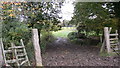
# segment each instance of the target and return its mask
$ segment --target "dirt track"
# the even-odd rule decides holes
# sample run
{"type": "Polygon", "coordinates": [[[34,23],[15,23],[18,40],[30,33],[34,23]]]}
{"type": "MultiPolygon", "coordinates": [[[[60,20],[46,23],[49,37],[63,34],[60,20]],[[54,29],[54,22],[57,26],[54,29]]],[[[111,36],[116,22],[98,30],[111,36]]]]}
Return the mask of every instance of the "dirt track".
{"type": "Polygon", "coordinates": [[[47,45],[47,48],[45,54],[42,55],[43,60],[41,61],[43,61],[43,65],[46,66],[118,66],[118,57],[105,57],[99,56],[99,49],[100,49],[99,47],[87,46],[76,45],[69,42],[67,39],[63,38],[58,38],[58,40],[54,41],[56,42],[50,43],[51,44],[47,45]]]}

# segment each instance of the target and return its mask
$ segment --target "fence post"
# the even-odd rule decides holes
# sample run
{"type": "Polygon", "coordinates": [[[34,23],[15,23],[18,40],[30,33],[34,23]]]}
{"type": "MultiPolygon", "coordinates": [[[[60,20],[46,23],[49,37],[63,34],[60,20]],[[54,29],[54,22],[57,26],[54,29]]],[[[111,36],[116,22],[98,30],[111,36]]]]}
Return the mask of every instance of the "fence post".
{"type": "Polygon", "coordinates": [[[0,68],[1,68],[1,67],[3,64],[3,55],[2,48],[3,50],[2,45],[3,45],[2,42],[2,38],[0,38],[0,68]]]}
{"type": "Polygon", "coordinates": [[[38,29],[32,29],[32,39],[35,53],[36,66],[42,66],[42,62],[41,51],[39,43],[39,40],[38,29]]]}
{"type": "Polygon", "coordinates": [[[104,27],[104,35],[106,44],[108,55],[111,51],[110,45],[110,41],[109,38],[110,40],[109,33],[108,27],[104,27]]]}

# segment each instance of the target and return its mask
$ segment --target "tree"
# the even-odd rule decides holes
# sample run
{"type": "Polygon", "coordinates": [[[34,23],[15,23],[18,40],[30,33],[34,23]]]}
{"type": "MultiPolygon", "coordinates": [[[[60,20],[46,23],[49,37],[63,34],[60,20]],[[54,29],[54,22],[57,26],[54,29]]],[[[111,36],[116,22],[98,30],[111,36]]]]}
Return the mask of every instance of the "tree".
{"type": "Polygon", "coordinates": [[[28,39],[30,35],[30,30],[26,24],[22,22],[18,21],[17,17],[16,19],[17,15],[16,13],[15,15],[16,10],[13,10],[13,5],[12,4],[14,3],[6,3],[6,2],[2,4],[2,21],[3,19],[2,24],[2,37],[4,42],[16,42],[16,43],[21,39],[28,39]]]}
{"type": "Polygon", "coordinates": [[[47,2],[4,2],[2,5],[2,12],[3,10],[2,15],[3,23],[5,28],[5,32],[4,29],[2,30],[4,31],[3,34],[3,35],[6,39],[8,37],[4,35],[4,34],[14,37],[14,39],[9,38],[9,40],[16,40],[16,37],[19,37],[15,35],[19,35],[22,36],[19,38],[26,37],[21,35],[24,35],[24,31],[21,30],[23,30],[25,29],[23,27],[25,26],[26,29],[33,28],[38,28],[40,32],[43,29],[45,29],[49,31],[52,30],[58,30],[57,26],[58,27],[59,27],[58,24],[59,23],[61,22],[57,19],[61,18],[57,15],[60,11],[60,7],[62,4],[63,3],[47,2]],[[11,33],[12,30],[13,34],[15,32],[15,29],[17,32],[19,33],[17,34],[12,35],[14,34],[8,35],[10,34],[8,33],[11,33]],[[22,32],[18,32],[20,29],[22,32]],[[20,26],[20,28],[16,27],[19,26],[20,26]],[[19,29],[17,31],[16,29],[19,29]],[[13,26],[16,25],[18,26],[13,26]],[[8,26],[10,27],[7,27],[8,26]],[[54,28],[55,27],[57,28],[54,28]]]}
{"type": "MultiPolygon", "coordinates": [[[[100,33],[102,33],[103,29],[105,26],[108,27],[116,26],[115,21],[114,23],[114,19],[111,18],[110,12],[110,8],[105,7],[106,4],[107,6],[107,3],[99,3],[101,2],[97,3],[87,3],[89,2],[85,3],[81,3],[79,2],[75,4],[74,16],[73,17],[71,21],[71,23],[76,24],[78,27],[78,32],[82,31],[80,30],[82,29],[87,32],[91,31],[95,31],[97,35],[100,33]],[[82,24],[82,26],[85,26],[81,28],[80,28],[82,24]]],[[[109,5],[110,7],[112,6],[110,5],[109,5]]]]}
{"type": "Polygon", "coordinates": [[[56,25],[60,22],[58,20],[59,16],[57,14],[61,11],[57,9],[60,8],[61,4],[57,4],[53,2],[47,2],[39,3],[41,2],[33,3],[35,2],[31,2],[29,3],[23,3],[22,7],[25,7],[20,9],[24,10],[22,11],[26,11],[22,13],[24,14],[21,14],[25,16],[23,17],[27,17],[27,23],[29,23],[30,27],[35,27],[39,29],[43,28],[42,27],[42,26],[46,28],[47,27],[50,25],[47,23],[53,23],[53,25],[56,25]],[[53,6],[58,6],[54,8],[53,6]]]}
{"type": "MultiPolygon", "coordinates": [[[[118,34],[120,35],[120,2],[114,2],[113,5],[114,5],[115,17],[119,20],[117,21],[118,25],[117,23],[118,27],[118,34]]],[[[120,36],[118,37],[120,38],[120,36]]]]}

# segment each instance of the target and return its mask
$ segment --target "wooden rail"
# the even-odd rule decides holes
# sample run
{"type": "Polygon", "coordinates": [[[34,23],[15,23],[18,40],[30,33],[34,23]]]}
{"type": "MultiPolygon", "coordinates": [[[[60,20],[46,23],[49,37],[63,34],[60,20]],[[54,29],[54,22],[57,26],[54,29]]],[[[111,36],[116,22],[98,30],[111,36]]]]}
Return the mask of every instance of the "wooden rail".
{"type": "Polygon", "coordinates": [[[115,34],[110,34],[112,28],[110,27],[111,28],[105,27],[104,30],[104,37],[105,39],[102,45],[100,52],[105,51],[103,50],[107,49],[108,54],[116,52],[118,54],[117,50],[118,51],[119,50],[119,46],[120,46],[118,43],[119,43],[118,40],[118,34],[116,29],[115,34]],[[116,38],[111,38],[111,36],[115,37],[116,38]],[[106,45],[106,49],[105,47],[106,45]]]}

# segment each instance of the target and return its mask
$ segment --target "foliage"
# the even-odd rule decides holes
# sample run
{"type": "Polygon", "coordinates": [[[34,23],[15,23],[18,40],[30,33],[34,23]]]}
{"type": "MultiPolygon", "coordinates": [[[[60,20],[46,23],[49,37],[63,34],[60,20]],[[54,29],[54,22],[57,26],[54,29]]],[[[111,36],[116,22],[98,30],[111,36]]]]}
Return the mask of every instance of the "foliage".
{"type": "MultiPolygon", "coordinates": [[[[77,28],[79,33],[82,31],[87,31],[85,32],[93,31],[97,32],[95,33],[99,35],[99,33],[102,33],[104,27],[116,27],[114,28],[115,30],[117,25],[114,18],[112,18],[113,15],[109,13],[113,11],[111,9],[113,8],[107,8],[109,7],[107,6],[112,7],[112,5],[108,3],[99,3],[101,2],[97,3],[91,3],[85,2],[87,3],[81,3],[79,2],[75,4],[74,16],[73,17],[71,21],[69,22],[72,24],[76,24],[78,28],[77,28]],[[102,7],[106,5],[107,5],[106,7],[102,7]]],[[[87,33],[86,35],[88,35],[87,33]]]]}
{"type": "MultiPolygon", "coordinates": [[[[87,37],[82,33],[75,32],[71,32],[67,35],[70,41],[76,44],[80,44],[83,45],[86,41],[87,37]]],[[[88,43],[88,42],[87,41],[87,43],[88,43]]]]}
{"type": "Polygon", "coordinates": [[[15,39],[25,38],[29,36],[30,33],[27,31],[30,31],[29,28],[35,28],[39,29],[39,31],[43,29],[47,29],[45,30],[49,31],[53,30],[56,31],[60,29],[60,26],[57,24],[61,22],[57,19],[61,18],[58,16],[58,13],[60,13],[60,10],[62,3],[50,2],[3,2],[2,7],[2,12],[1,12],[3,23],[4,29],[8,30],[7,31],[3,30],[4,31],[3,33],[3,37],[7,38],[7,36],[8,34],[8,38],[10,36],[9,40],[14,40],[18,41],[15,39]],[[29,34],[26,34],[25,31],[29,33],[29,34]],[[5,34],[6,36],[4,36],[4,32],[5,34]],[[24,35],[25,34],[27,35],[24,35]]]}
{"type": "Polygon", "coordinates": [[[51,41],[52,41],[51,38],[53,39],[53,37],[50,33],[50,31],[56,31],[60,29],[62,27],[58,25],[60,22],[61,21],[57,20],[61,18],[58,16],[58,13],[60,13],[60,9],[62,5],[62,4],[60,1],[59,3],[55,2],[3,2],[2,5],[2,12],[0,12],[1,16],[2,16],[1,19],[3,20],[2,25],[2,37],[4,40],[5,44],[5,48],[6,48],[11,45],[10,44],[9,42],[13,42],[17,45],[19,45],[20,38],[21,39],[23,39],[27,48],[27,51],[29,54],[28,56],[31,58],[33,57],[33,52],[31,52],[34,49],[33,48],[31,45],[32,45],[29,41],[31,38],[31,30],[32,28],[36,28],[39,29],[39,34],[43,34],[42,35],[40,39],[41,41],[41,46],[43,51],[46,47],[46,44],[51,41]],[[30,52],[32,53],[31,54],[30,56],[30,52]]]}
{"type": "Polygon", "coordinates": [[[13,21],[9,21],[5,20],[4,22],[3,20],[2,27],[2,39],[3,37],[4,41],[13,42],[14,41],[15,42],[20,40],[21,39],[29,39],[30,35],[31,37],[30,32],[30,28],[28,28],[28,27],[25,23],[16,21],[15,20],[13,21]]]}
{"type": "Polygon", "coordinates": [[[43,52],[45,51],[46,47],[47,44],[54,41],[55,39],[51,32],[45,30],[41,30],[41,35],[40,39],[41,39],[40,41],[40,45],[43,52]]]}
{"type": "Polygon", "coordinates": [[[74,32],[70,32],[68,35],[69,40],[73,43],[83,45],[93,45],[91,46],[96,45],[100,42],[100,39],[98,35],[94,35],[93,31],[92,33],[88,33],[89,35],[87,38],[86,35],[83,33],[74,32]]]}
{"type": "MultiPolygon", "coordinates": [[[[33,67],[35,64],[35,57],[34,52],[35,54],[34,49],[34,47],[32,43],[32,40],[31,39],[27,41],[27,44],[25,44],[26,51],[30,62],[33,67]]],[[[25,42],[24,41],[24,43],[25,43],[25,42]]]]}
{"type": "Polygon", "coordinates": [[[61,11],[57,9],[60,8],[61,4],[62,3],[58,3],[58,4],[54,2],[27,2],[23,3],[25,2],[21,3],[21,5],[17,5],[17,7],[15,4],[14,8],[15,6],[14,10],[16,10],[19,17],[20,17],[20,16],[24,18],[24,20],[23,21],[29,24],[29,27],[41,29],[40,30],[43,28],[47,28],[48,26],[52,26],[48,23],[52,23],[53,25],[57,25],[57,24],[61,22],[59,21],[58,20],[59,16],[57,14],[61,11]]]}
{"type": "Polygon", "coordinates": [[[115,18],[118,20],[117,23],[118,30],[119,38],[120,40],[120,2],[114,2],[113,4],[114,8],[113,9],[115,13],[113,14],[115,14],[115,18]]]}
{"type": "Polygon", "coordinates": [[[68,34],[68,38],[72,40],[73,39],[77,38],[78,33],[76,32],[71,32],[68,34]]]}

